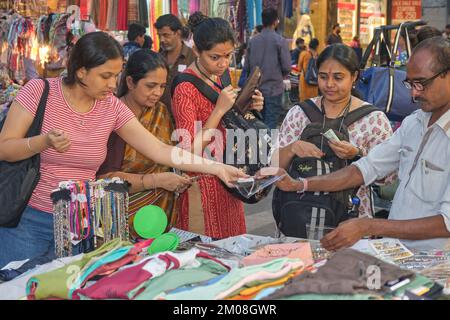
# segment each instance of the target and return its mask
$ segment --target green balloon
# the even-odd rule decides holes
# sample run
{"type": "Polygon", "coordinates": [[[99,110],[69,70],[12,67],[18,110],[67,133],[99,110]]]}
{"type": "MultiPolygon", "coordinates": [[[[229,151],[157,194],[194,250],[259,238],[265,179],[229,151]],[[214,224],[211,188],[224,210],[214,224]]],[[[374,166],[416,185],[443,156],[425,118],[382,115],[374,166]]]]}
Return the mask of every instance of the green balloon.
{"type": "Polygon", "coordinates": [[[155,238],[162,234],[165,230],[168,222],[166,213],[160,207],[152,205],[147,206],[143,207],[136,213],[133,224],[135,230],[137,234],[141,237],[145,239],[155,238]]]}
{"type": "Polygon", "coordinates": [[[180,240],[177,234],[170,232],[161,235],[154,239],[154,240],[148,249],[148,253],[151,255],[157,253],[167,251],[172,251],[176,250],[180,241],[180,240]]]}

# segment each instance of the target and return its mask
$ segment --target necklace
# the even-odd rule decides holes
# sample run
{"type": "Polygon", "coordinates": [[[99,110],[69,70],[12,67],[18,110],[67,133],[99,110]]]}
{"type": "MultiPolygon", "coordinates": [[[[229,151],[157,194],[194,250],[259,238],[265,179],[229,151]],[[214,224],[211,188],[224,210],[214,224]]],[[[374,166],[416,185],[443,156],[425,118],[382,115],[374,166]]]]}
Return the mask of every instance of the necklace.
{"type": "Polygon", "coordinates": [[[140,107],[135,107],[135,105],[131,104],[128,99],[128,95],[124,95],[126,96],[123,96],[124,102],[133,112],[134,113],[133,109],[135,109],[138,111],[135,114],[136,117],[139,121],[140,119],[144,113],[144,110],[140,107]]]}
{"type": "Polygon", "coordinates": [[[214,86],[221,90],[225,89],[224,88],[222,85],[213,80],[201,70],[198,63],[198,59],[195,60],[195,65],[197,69],[200,73],[203,76],[213,83],[214,86]]]}
{"type": "MultiPolygon", "coordinates": [[[[338,115],[336,119],[338,119],[342,116],[341,122],[340,123],[338,132],[341,132],[342,126],[347,115],[348,115],[351,105],[352,98],[351,95],[348,102],[346,105],[341,111],[338,115]]],[[[322,131],[325,131],[327,116],[326,118],[326,113],[324,105],[324,100],[322,97],[321,102],[321,109],[323,116],[323,120],[322,131]]],[[[320,149],[322,152],[323,148],[323,134],[321,137],[321,147],[320,149]]]]}
{"type": "Polygon", "coordinates": [[[78,120],[80,125],[83,126],[86,124],[85,115],[87,113],[91,111],[95,105],[96,101],[94,98],[94,100],[91,104],[88,111],[86,112],[80,112],[73,108],[72,106],[75,105],[76,108],[76,106],[72,101],[72,96],[69,89],[67,87],[64,94],[64,90],[62,90],[64,98],[69,106],[74,112],[79,119],[78,120]]]}

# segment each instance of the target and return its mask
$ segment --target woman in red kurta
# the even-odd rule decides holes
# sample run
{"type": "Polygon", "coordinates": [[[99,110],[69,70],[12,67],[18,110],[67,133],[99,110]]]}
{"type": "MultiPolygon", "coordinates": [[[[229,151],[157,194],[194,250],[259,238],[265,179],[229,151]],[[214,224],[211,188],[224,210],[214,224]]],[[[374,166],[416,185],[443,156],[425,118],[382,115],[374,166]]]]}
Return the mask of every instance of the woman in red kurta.
{"type": "MultiPolygon", "coordinates": [[[[183,148],[190,148],[194,153],[205,156],[209,154],[219,160],[223,159],[222,154],[226,143],[225,130],[221,122],[222,117],[233,105],[236,95],[231,86],[224,88],[220,82],[220,75],[227,71],[234,48],[234,39],[233,32],[228,22],[219,18],[207,18],[196,26],[194,30],[194,51],[198,58],[185,72],[196,76],[219,93],[219,97],[215,105],[200,93],[192,83],[188,82],[180,83],[175,89],[172,99],[172,107],[177,129],[186,130],[190,136],[180,134],[185,141],[180,141],[183,148]],[[220,130],[223,139],[207,137],[210,128],[220,130]],[[205,149],[211,151],[204,154],[205,149]]],[[[199,180],[186,192],[180,196],[180,212],[178,224],[179,228],[206,235],[216,238],[224,238],[241,234],[246,232],[243,203],[234,197],[227,191],[219,180],[212,176],[201,176],[199,180]]],[[[260,92],[256,90],[252,109],[262,110],[263,98],[260,92]]]]}

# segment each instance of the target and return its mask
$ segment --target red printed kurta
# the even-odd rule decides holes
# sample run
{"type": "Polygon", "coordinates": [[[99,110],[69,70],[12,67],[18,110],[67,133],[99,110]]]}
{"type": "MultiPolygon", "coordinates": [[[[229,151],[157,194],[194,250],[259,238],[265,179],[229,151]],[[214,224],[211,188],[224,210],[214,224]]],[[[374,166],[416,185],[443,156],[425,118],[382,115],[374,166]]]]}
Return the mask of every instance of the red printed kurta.
{"type": "MultiPolygon", "coordinates": [[[[227,191],[218,178],[210,176],[204,176],[199,181],[199,185],[201,193],[201,201],[204,217],[205,234],[215,238],[224,238],[245,233],[246,230],[243,203],[234,197],[227,191]]],[[[194,138],[195,122],[198,121],[204,126],[215,106],[197,90],[193,84],[185,82],[180,84],[176,87],[172,101],[172,107],[177,129],[183,129],[190,133],[190,141],[182,141],[181,147],[186,149],[189,148],[194,138]]],[[[181,209],[178,223],[178,227],[185,230],[189,230],[189,200],[188,191],[182,194],[179,200],[181,209]]],[[[219,129],[225,138],[225,129],[219,124],[219,129]]],[[[195,73],[189,69],[184,71],[195,75],[195,73]]],[[[222,148],[225,146],[226,140],[224,138],[222,148]]],[[[221,150],[218,150],[217,158],[221,150]]]]}

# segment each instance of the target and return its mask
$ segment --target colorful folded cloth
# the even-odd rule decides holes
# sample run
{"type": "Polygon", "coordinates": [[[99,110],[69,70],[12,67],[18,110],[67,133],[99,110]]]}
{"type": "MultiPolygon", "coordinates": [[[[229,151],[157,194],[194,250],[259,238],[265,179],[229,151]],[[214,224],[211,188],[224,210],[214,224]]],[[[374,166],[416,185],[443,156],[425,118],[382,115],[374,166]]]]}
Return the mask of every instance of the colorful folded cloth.
{"type": "Polygon", "coordinates": [[[297,258],[303,260],[305,267],[313,264],[314,262],[310,242],[301,242],[299,243],[293,243],[273,244],[267,245],[256,251],[250,255],[244,258],[241,262],[244,266],[248,266],[257,264],[261,264],[278,258],[283,258],[283,257],[295,259],[297,258]]]}
{"type": "MultiPolygon", "coordinates": [[[[119,239],[115,239],[106,243],[96,250],[86,254],[79,260],[53,271],[47,273],[36,275],[28,280],[26,290],[28,298],[32,300],[50,299],[54,298],[59,299],[71,299],[73,291],[84,285],[91,275],[97,274],[96,270],[101,267],[104,272],[108,268],[104,266],[121,260],[126,264],[130,261],[128,255],[137,256],[138,250],[133,247],[129,242],[122,241],[119,239]]],[[[116,268],[120,265],[114,265],[116,268]]]]}

